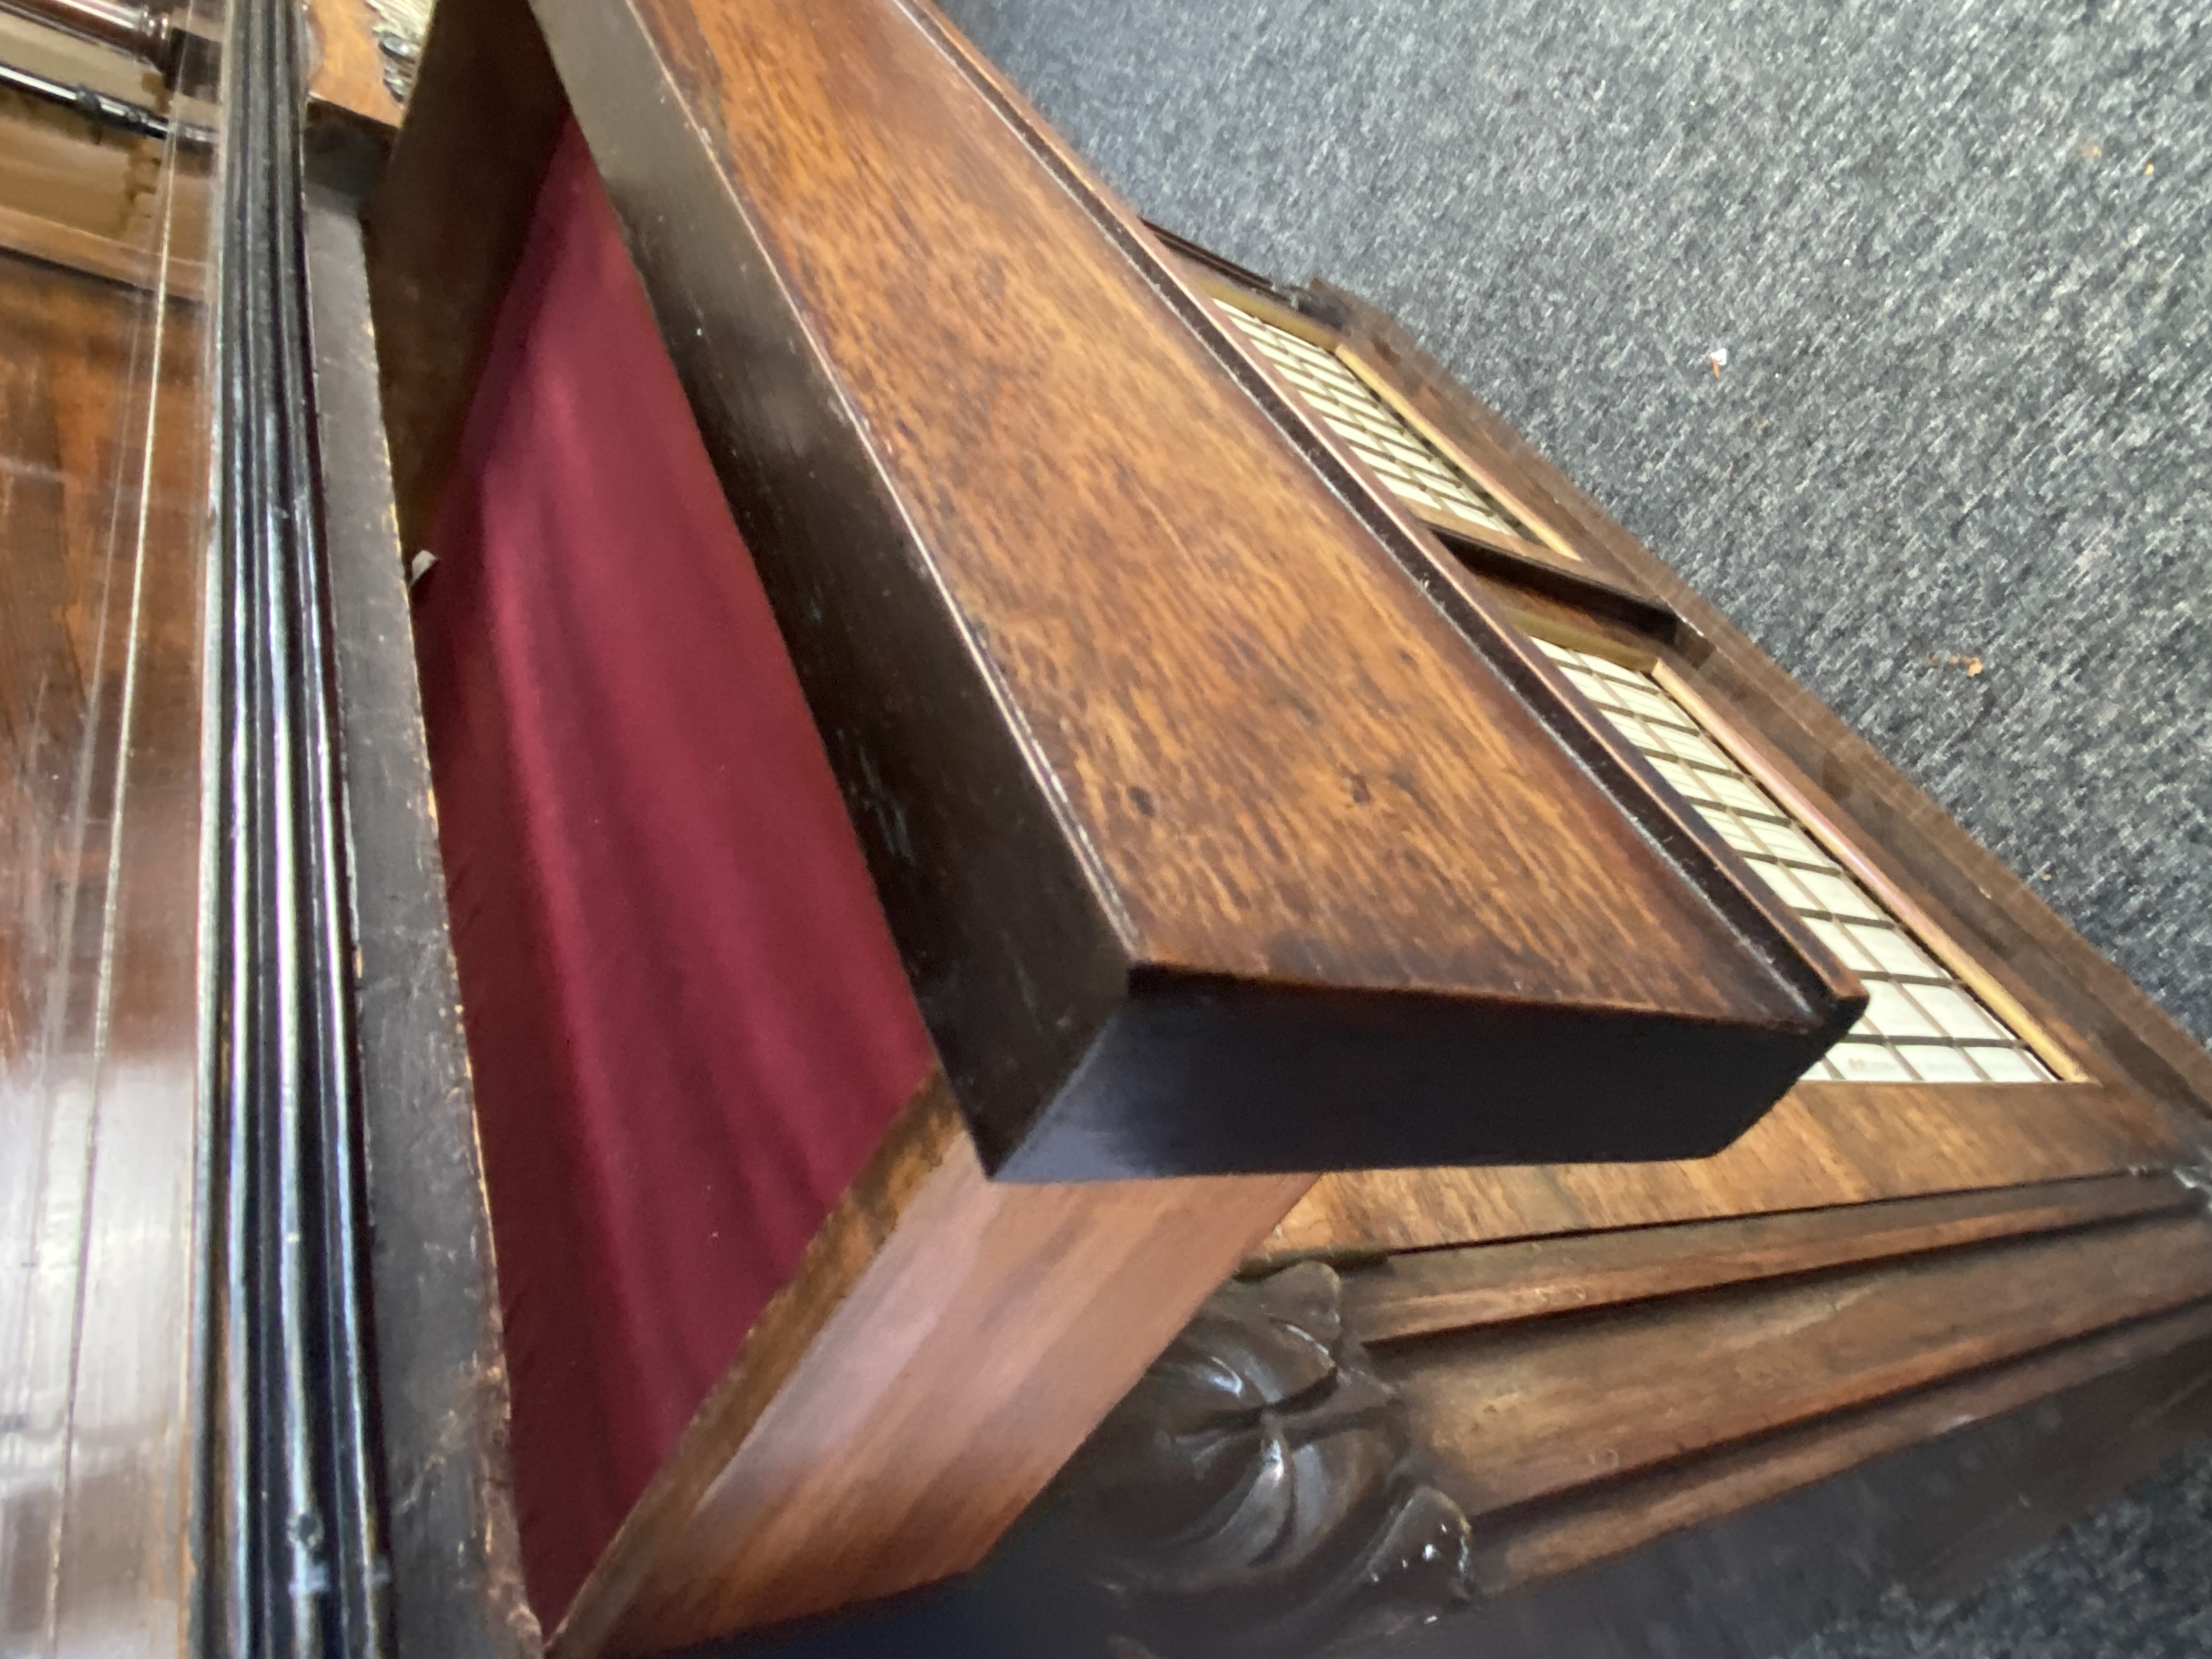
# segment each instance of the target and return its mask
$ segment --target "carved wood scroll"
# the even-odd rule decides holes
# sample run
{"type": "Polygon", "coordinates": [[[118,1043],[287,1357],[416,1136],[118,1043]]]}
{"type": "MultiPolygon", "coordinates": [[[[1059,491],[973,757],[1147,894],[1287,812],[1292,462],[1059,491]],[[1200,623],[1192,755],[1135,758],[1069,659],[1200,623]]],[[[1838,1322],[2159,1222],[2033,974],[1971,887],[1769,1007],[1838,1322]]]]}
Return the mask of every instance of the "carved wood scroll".
{"type": "Polygon", "coordinates": [[[1205,1653],[1218,1659],[1360,1651],[1466,1603],[1474,1593],[1474,1549],[1465,1514],[1423,1476],[1403,1404],[1377,1375],[1344,1318],[1341,1281],[1328,1266],[1306,1261],[1255,1282],[1234,1282],[1214,1295],[1101,1428],[1073,1470],[1056,1521],[1126,1611],[1130,1630],[1157,1653],[1205,1653]]]}
{"type": "Polygon", "coordinates": [[[1554,678],[1328,443],[1316,441],[1131,219],[930,9],[892,1],[541,0],[540,21],[800,672],[933,1036],[988,1169],[1002,1178],[1049,1180],[1464,1162],[1674,1157],[1710,1152],[1741,1133],[1850,1021],[1857,987],[1656,793],[1651,776],[1573,712],[1554,678]]]}

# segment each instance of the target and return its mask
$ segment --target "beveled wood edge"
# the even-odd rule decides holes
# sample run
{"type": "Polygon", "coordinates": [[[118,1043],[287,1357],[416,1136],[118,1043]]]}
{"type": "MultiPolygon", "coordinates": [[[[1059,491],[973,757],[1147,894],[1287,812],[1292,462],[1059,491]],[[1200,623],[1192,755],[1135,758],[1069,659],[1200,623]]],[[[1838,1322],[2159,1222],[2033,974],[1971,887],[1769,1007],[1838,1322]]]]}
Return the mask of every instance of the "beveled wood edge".
{"type": "Polygon", "coordinates": [[[798,1267],[757,1317],[734,1358],[560,1617],[546,1647],[554,1659],[602,1653],[652,1574],[661,1552],[681,1528],[864,1273],[924,1183],[967,1131],[942,1073],[933,1068],[902,1107],[869,1161],[810,1241],[798,1267]]]}
{"type": "Polygon", "coordinates": [[[2160,1358],[2196,1342],[2212,1340],[2212,1299],[2084,1335],[1984,1370],[1705,1454],[1681,1466],[1634,1475],[1496,1516],[1476,1526],[1475,1571],[1485,1593],[1495,1598],[1589,1567],[1842,1474],[1873,1460],[2038,1404],[2070,1389],[2160,1358]]]}
{"type": "Polygon", "coordinates": [[[1686,706],[1702,726],[1832,855],[1872,890],[1878,900],[2008,1024],[2063,1083],[2088,1081],[2094,1075],[2074,1057],[2083,1041],[2061,1013],[1997,965],[1989,963],[1959,943],[1939,902],[1889,866],[1879,848],[1848,833],[1821,794],[1795,766],[1747,738],[1735,722],[1714,708],[1688,677],[1662,657],[1652,673],[1663,690],[1686,706]]]}
{"type": "Polygon", "coordinates": [[[2198,1207],[2200,1198],[2170,1176],[2160,1172],[2108,1176],[1693,1222],[1370,1255],[1368,1271],[1347,1266],[1344,1278],[1346,1315],[1360,1340],[1371,1344],[1657,1299],[1725,1286],[1908,1257],[2000,1240],[2052,1233],[2198,1207]]]}
{"type": "Polygon", "coordinates": [[[1966,941],[1990,967],[2003,966],[2081,1031],[2135,1089],[2188,1115],[2200,1143],[2212,1135],[2212,1057],[2159,1006],[2069,927],[2025,881],[1956,823],[1847,724],[1796,683],[1745,635],[1425,352],[1394,318],[1349,290],[1317,278],[1310,290],[1348,315],[1347,335],[1382,346],[1373,358],[1386,373],[1403,364],[1429,395],[1432,416],[1467,447],[1511,471],[1542,504],[1547,521],[1609,568],[1647,587],[1682,617],[1686,635],[1676,641],[1693,684],[1808,776],[1818,776],[1825,795],[1850,824],[1926,890],[1943,887],[1966,941]],[[1929,878],[1946,867],[1964,879],[1954,884],[1929,878]]]}
{"type": "Polygon", "coordinates": [[[1200,263],[1187,249],[1194,246],[1176,237],[1167,247],[1184,276],[1200,292],[1334,355],[1341,342],[1337,331],[1286,304],[1273,289],[1262,292],[1244,286],[1241,281],[1200,263]]]}

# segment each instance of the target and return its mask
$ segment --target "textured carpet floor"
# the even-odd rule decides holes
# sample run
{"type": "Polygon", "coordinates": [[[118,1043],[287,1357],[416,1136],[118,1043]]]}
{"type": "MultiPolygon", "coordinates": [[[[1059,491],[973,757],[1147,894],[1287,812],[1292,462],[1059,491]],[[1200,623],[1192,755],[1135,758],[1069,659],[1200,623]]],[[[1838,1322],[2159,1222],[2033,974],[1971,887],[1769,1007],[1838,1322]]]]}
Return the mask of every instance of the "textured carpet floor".
{"type": "MultiPolygon", "coordinates": [[[[1961,0],[1507,0],[1426,6],[1407,0],[943,0],[956,20],[1144,212],[1255,267],[1293,278],[1323,272],[1395,310],[1449,366],[1937,799],[2197,1035],[2212,1041],[2212,27],[2185,4],[1961,0]]],[[[2212,1455],[2195,1455],[1959,1604],[1890,1609],[1802,1648],[1796,1659],[2212,1656],[2212,1455]]],[[[885,1635],[901,1651],[1020,1652],[972,1600],[885,1635]]]]}

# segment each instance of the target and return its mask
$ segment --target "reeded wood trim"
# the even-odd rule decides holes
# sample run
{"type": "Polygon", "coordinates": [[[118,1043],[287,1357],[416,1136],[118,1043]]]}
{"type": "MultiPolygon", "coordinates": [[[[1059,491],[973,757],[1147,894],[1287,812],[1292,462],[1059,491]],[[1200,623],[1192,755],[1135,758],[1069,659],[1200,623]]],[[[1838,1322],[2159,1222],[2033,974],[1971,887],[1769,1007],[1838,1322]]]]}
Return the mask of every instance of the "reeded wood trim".
{"type": "Polygon", "coordinates": [[[1334,447],[1309,432],[1141,228],[930,9],[917,3],[541,0],[549,40],[830,745],[926,1016],[988,1164],[1020,1179],[1708,1152],[1736,1134],[1850,1020],[1858,988],[1573,707],[1552,672],[1334,447]]]}
{"type": "Polygon", "coordinates": [[[813,1243],[577,1597],[552,1639],[555,1659],[649,1653],[915,1588],[974,1567],[1253,1243],[1297,1197],[1307,1177],[1279,1176],[1072,1185],[1010,1184],[987,1180],[941,1077],[931,1079],[813,1243]]]}

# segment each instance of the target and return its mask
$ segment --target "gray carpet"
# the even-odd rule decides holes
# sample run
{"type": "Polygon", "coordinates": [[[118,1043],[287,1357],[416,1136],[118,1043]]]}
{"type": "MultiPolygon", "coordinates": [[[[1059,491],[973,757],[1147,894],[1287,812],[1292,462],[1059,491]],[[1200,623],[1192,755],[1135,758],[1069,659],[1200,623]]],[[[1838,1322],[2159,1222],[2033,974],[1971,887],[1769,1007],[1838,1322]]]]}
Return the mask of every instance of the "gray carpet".
{"type": "MultiPolygon", "coordinates": [[[[1293,278],[1323,272],[1394,309],[1449,366],[2016,869],[2203,1041],[2212,1033],[2212,27],[2181,4],[1898,0],[1510,0],[1455,5],[1249,0],[945,0],[951,15],[1144,212],[1251,265],[1293,278]]],[[[1799,1659],[2212,1654],[2212,1457],[2194,1457],[1959,1605],[1891,1610],[1802,1649],[1799,1659]]]]}
{"type": "Polygon", "coordinates": [[[951,0],[947,9],[1143,212],[1257,268],[1297,279],[1323,272],[1395,310],[1446,363],[2006,860],[2203,1041],[2212,1036],[2212,507],[2199,497],[2212,480],[2212,32],[2183,5],[1805,0],[1506,0],[1459,5],[1259,0],[951,0]]]}

